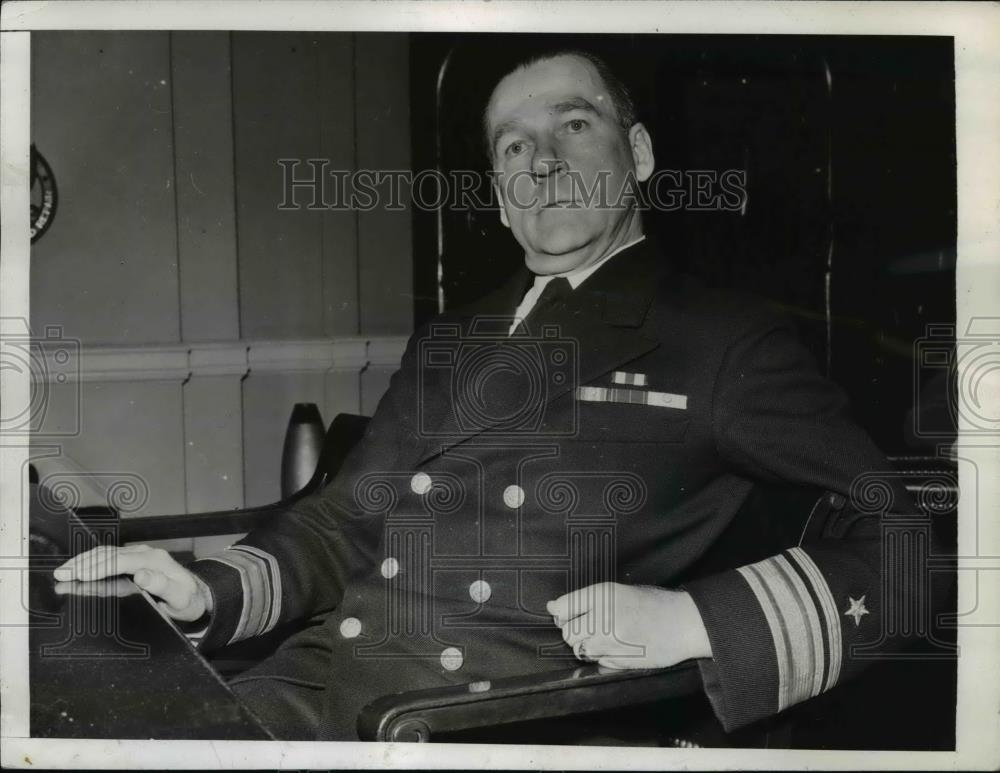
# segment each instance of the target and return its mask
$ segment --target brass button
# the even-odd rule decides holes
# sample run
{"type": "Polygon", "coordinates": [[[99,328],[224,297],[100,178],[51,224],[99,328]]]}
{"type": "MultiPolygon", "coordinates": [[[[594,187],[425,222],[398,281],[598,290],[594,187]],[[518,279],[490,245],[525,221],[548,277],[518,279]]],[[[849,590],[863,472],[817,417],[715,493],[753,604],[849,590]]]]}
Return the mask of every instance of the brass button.
{"type": "Polygon", "coordinates": [[[525,498],[524,490],[519,485],[510,485],[504,489],[503,496],[503,500],[506,506],[512,509],[516,509],[522,506],[525,498]]]}
{"type": "Polygon", "coordinates": [[[472,600],[478,603],[484,603],[489,600],[492,594],[492,590],[488,582],[482,580],[478,580],[470,584],[469,591],[472,600]]]}
{"type": "Polygon", "coordinates": [[[423,495],[427,493],[432,486],[432,481],[429,475],[423,472],[418,472],[412,476],[410,483],[411,490],[418,495],[423,495]]]}
{"type": "Polygon", "coordinates": [[[382,576],[387,579],[391,579],[397,575],[399,571],[399,563],[397,559],[393,557],[388,557],[382,563],[380,569],[382,576]]]}
{"type": "Polygon", "coordinates": [[[440,661],[443,668],[448,671],[456,671],[462,667],[464,660],[462,653],[458,648],[452,647],[448,647],[440,654],[440,661]]]}

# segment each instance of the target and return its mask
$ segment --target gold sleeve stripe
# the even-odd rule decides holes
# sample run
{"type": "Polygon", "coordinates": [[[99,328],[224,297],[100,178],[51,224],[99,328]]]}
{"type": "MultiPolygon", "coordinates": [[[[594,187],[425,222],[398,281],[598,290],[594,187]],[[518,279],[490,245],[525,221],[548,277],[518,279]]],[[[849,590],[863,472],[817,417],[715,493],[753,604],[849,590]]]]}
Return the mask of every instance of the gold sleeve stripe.
{"type": "Polygon", "coordinates": [[[754,564],[738,568],[738,572],[744,577],[757,599],[763,612],[769,628],[776,655],[778,678],[778,697],[779,711],[787,707],[787,697],[782,686],[787,684],[791,666],[789,652],[790,645],[787,632],[777,612],[777,605],[756,569],[754,564]]]}
{"type": "Polygon", "coordinates": [[[805,576],[809,579],[813,590],[818,600],[826,627],[828,640],[829,666],[822,690],[826,691],[835,685],[839,679],[842,662],[842,635],[839,615],[829,587],[815,563],[805,551],[797,547],[787,550],[788,555],[795,560],[805,576]]]}
{"type": "Polygon", "coordinates": [[[260,635],[274,626],[280,614],[280,576],[275,558],[264,551],[246,546],[236,546],[206,558],[223,564],[235,570],[239,575],[242,591],[242,605],[239,619],[229,643],[260,635]],[[279,592],[276,601],[274,591],[277,584],[279,592]]]}
{"type": "Polygon", "coordinates": [[[811,664],[804,676],[802,687],[793,703],[802,701],[820,694],[823,688],[824,665],[827,655],[824,648],[824,640],[819,611],[802,578],[789,563],[785,556],[780,555],[773,558],[774,564],[793,592],[807,624],[807,633],[811,640],[810,644],[811,664]]]}
{"type": "Polygon", "coordinates": [[[828,682],[830,653],[829,640],[823,629],[825,614],[819,609],[805,581],[785,556],[779,555],[737,570],[747,581],[762,610],[770,630],[778,665],[777,703],[779,711],[813,697],[823,691],[828,682]]]}
{"type": "Polygon", "coordinates": [[[270,612],[262,630],[258,634],[268,632],[276,626],[280,618],[282,603],[282,592],[281,575],[277,560],[273,555],[261,549],[248,545],[236,545],[231,549],[248,552],[266,562],[268,571],[269,587],[270,612]]]}

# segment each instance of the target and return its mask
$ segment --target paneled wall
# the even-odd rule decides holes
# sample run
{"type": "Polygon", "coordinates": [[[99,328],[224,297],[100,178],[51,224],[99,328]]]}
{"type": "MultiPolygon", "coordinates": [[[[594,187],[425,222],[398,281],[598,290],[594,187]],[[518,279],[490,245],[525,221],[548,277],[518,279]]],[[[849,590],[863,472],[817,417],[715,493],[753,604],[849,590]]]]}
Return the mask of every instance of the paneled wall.
{"type": "Polygon", "coordinates": [[[186,32],[55,32],[32,36],[32,139],[53,168],[61,197],[54,225],[32,249],[31,324],[36,336],[50,326],[69,342],[70,361],[50,362],[48,387],[38,417],[38,467],[46,474],[141,480],[147,491],[133,513],[177,513],[260,504],[278,497],[281,444],[294,402],[316,402],[328,422],[338,411],[372,412],[396,367],[413,319],[410,212],[378,209],[368,212],[279,209],[283,194],[281,159],[329,158],[330,169],[404,169],[410,166],[408,44],[407,35],[186,32]]]}

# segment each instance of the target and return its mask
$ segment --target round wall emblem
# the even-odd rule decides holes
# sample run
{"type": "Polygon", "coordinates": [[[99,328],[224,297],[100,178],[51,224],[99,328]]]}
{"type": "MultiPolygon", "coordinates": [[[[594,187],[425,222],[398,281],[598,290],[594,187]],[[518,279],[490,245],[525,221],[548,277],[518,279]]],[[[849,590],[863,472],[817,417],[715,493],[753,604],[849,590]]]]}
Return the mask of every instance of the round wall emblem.
{"type": "Polygon", "coordinates": [[[44,234],[51,225],[56,212],[58,201],[57,187],[51,168],[46,160],[37,150],[33,143],[30,149],[31,180],[30,205],[31,242],[33,243],[44,234]]]}

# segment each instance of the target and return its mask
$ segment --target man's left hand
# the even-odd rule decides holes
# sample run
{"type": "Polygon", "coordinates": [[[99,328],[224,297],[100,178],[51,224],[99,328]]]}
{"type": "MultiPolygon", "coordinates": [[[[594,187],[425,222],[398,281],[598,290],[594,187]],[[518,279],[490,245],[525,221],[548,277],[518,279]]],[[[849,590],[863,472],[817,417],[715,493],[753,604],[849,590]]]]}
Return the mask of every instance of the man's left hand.
{"type": "Polygon", "coordinates": [[[595,661],[605,667],[622,669],[655,668],[667,667],[688,659],[712,657],[712,649],[698,609],[688,593],[654,586],[637,586],[606,582],[581,588],[547,603],[547,609],[562,630],[563,638],[580,660],[595,661]]]}

